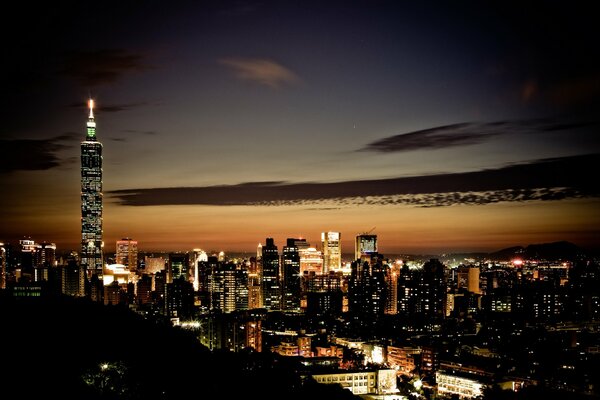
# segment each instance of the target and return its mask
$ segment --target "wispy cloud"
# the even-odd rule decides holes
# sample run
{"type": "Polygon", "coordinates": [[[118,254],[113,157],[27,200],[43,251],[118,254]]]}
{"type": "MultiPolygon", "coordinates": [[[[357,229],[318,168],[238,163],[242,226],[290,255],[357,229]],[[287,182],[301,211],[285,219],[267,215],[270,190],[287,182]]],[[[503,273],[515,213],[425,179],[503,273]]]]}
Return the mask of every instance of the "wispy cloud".
{"type": "Polygon", "coordinates": [[[119,79],[123,74],[131,72],[138,72],[148,68],[143,62],[143,57],[139,54],[131,53],[121,49],[101,49],[93,51],[80,51],[67,54],[64,67],[62,71],[65,75],[69,76],[79,81],[85,86],[92,87],[113,83],[119,79]]]}
{"type": "Polygon", "coordinates": [[[38,170],[46,170],[60,166],[64,164],[68,161],[62,160],[55,154],[60,150],[72,147],[64,142],[73,141],[74,137],[72,133],[66,133],[62,135],[47,139],[16,139],[0,140],[0,173],[8,173],[21,170],[31,171],[38,170]]]}
{"type": "Polygon", "coordinates": [[[388,179],[319,183],[254,182],[223,186],[134,189],[126,189],[109,192],[120,204],[134,206],[169,205],[315,205],[322,207],[353,204],[409,204],[421,207],[448,206],[455,204],[485,204],[503,201],[553,200],[565,198],[595,196],[600,195],[600,189],[585,176],[585,171],[591,171],[600,161],[600,154],[594,154],[552,159],[536,160],[528,163],[464,173],[445,174],[388,179]]]}
{"type": "Polygon", "coordinates": [[[155,131],[144,131],[129,129],[125,130],[123,130],[123,132],[128,133],[140,134],[149,135],[155,135],[158,133],[155,131]]]}
{"type": "MultiPolygon", "coordinates": [[[[149,103],[145,102],[138,102],[136,103],[112,104],[95,103],[95,110],[102,112],[118,112],[127,111],[132,109],[149,105],[149,103]]],[[[70,104],[70,107],[77,108],[87,108],[87,104],[83,102],[74,103],[70,104]]]]}
{"type": "Polygon", "coordinates": [[[597,123],[577,121],[573,122],[557,122],[545,119],[537,119],[533,120],[509,121],[500,121],[485,123],[468,122],[442,126],[395,135],[372,142],[358,151],[372,151],[385,153],[429,149],[438,149],[456,146],[472,145],[486,141],[496,136],[508,134],[528,134],[562,130],[577,129],[597,125],[597,123]]]}
{"type": "Polygon", "coordinates": [[[252,58],[224,58],[217,60],[220,64],[230,68],[238,79],[254,82],[275,89],[285,85],[292,85],[297,83],[301,80],[294,72],[282,65],[274,61],[268,59],[252,58]]]}

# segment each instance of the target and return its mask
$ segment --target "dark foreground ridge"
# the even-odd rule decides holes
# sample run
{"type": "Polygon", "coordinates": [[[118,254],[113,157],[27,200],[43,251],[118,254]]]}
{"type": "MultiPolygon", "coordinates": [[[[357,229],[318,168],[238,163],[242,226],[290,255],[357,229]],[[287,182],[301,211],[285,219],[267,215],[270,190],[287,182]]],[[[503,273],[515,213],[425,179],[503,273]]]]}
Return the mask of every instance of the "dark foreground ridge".
{"type": "Polygon", "coordinates": [[[0,299],[1,320],[0,341],[5,349],[1,361],[5,393],[12,393],[12,398],[29,399],[55,398],[66,399],[156,399],[213,398],[246,398],[252,394],[264,399],[297,399],[312,398],[347,399],[356,398],[348,391],[332,385],[320,385],[308,380],[302,380],[271,353],[231,352],[211,352],[199,343],[194,335],[164,323],[147,320],[123,307],[100,305],[84,299],[62,297],[31,301],[16,301],[9,298],[0,299]]]}

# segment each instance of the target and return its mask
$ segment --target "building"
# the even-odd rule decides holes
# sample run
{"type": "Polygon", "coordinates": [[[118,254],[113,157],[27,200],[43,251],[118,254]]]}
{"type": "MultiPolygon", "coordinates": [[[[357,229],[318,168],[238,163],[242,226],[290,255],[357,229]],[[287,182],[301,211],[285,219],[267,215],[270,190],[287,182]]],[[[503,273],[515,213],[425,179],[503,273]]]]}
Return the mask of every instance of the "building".
{"type": "Polygon", "coordinates": [[[370,255],[378,252],[377,245],[377,235],[373,235],[364,233],[366,234],[360,234],[356,236],[355,245],[355,260],[358,260],[364,257],[368,259],[370,258],[370,255]]]}
{"type": "Polygon", "coordinates": [[[178,279],[174,279],[173,282],[166,284],[165,297],[165,316],[172,318],[189,318],[193,316],[194,302],[193,284],[180,277],[178,279]]]}
{"type": "Polygon", "coordinates": [[[342,290],[343,275],[339,272],[329,272],[331,273],[320,275],[313,273],[308,273],[303,276],[304,292],[306,300],[305,309],[306,313],[312,315],[319,315],[328,314],[338,316],[343,312],[343,298],[344,294],[342,290]]]}
{"type": "Polygon", "coordinates": [[[258,352],[262,352],[262,332],[261,327],[263,315],[258,315],[248,311],[242,311],[225,314],[218,311],[202,315],[200,318],[200,327],[199,338],[201,343],[211,350],[228,350],[237,352],[243,349],[251,348],[258,352]]]}
{"type": "Polygon", "coordinates": [[[366,325],[370,325],[371,321],[380,317],[384,314],[387,302],[386,298],[387,294],[386,274],[389,269],[380,258],[373,255],[373,260],[370,262],[358,259],[352,263],[351,267],[352,271],[349,280],[348,292],[349,310],[355,320],[361,324],[366,325]]]}
{"type": "Polygon", "coordinates": [[[151,274],[153,274],[157,272],[165,270],[166,260],[162,257],[157,257],[145,256],[144,259],[144,272],[151,274]]]}
{"type": "Polygon", "coordinates": [[[405,347],[387,346],[387,365],[397,370],[399,375],[400,374],[411,377],[414,376],[417,363],[417,358],[420,358],[421,350],[416,347],[411,347],[403,346],[405,347]]]}
{"type": "Polygon", "coordinates": [[[380,395],[393,394],[398,392],[396,377],[396,372],[391,369],[383,369],[379,370],[349,371],[337,371],[329,373],[315,374],[311,374],[317,383],[326,384],[338,384],[345,389],[349,390],[355,395],[375,394],[380,395]]]}
{"type": "Polygon", "coordinates": [[[0,242],[0,290],[2,289],[6,289],[6,272],[7,274],[6,265],[6,249],[4,243],[0,242]]]}
{"type": "Polygon", "coordinates": [[[460,399],[469,399],[476,398],[483,395],[483,389],[486,385],[482,381],[482,377],[474,375],[458,374],[452,374],[440,371],[436,371],[437,392],[439,395],[446,396],[458,395],[460,399]]]}
{"type": "Polygon", "coordinates": [[[306,248],[299,248],[300,260],[300,273],[303,277],[307,273],[323,274],[323,257],[322,252],[312,247],[308,247],[306,248]]]}
{"type": "Polygon", "coordinates": [[[37,247],[38,255],[37,259],[37,263],[34,267],[34,281],[38,282],[50,280],[50,276],[52,272],[52,269],[56,267],[56,246],[54,243],[42,242],[37,247]]]}
{"type": "Polygon", "coordinates": [[[67,264],[61,267],[61,292],[66,295],[81,297],[85,295],[85,271],[80,266],[75,259],[70,259],[67,264]]]}
{"type": "Polygon", "coordinates": [[[116,249],[115,260],[116,264],[121,264],[127,266],[130,271],[137,271],[138,247],[138,242],[129,238],[124,238],[117,241],[116,244],[116,249]]]}
{"type": "Polygon", "coordinates": [[[283,248],[282,256],[283,288],[282,309],[290,311],[300,311],[301,282],[300,267],[300,255],[296,243],[299,239],[288,238],[286,244],[283,248]]]}
{"type": "Polygon", "coordinates": [[[210,309],[215,310],[220,310],[226,313],[235,311],[248,309],[248,272],[244,265],[237,265],[233,263],[226,263],[217,261],[216,266],[209,275],[208,284],[210,295],[210,309]]]}
{"type": "Polygon", "coordinates": [[[200,268],[201,263],[208,261],[208,257],[207,253],[203,250],[195,247],[192,251],[190,262],[191,269],[191,273],[193,278],[193,285],[196,292],[200,290],[202,285],[200,280],[201,270],[201,266],[200,268]]]}
{"type": "Polygon", "coordinates": [[[189,274],[189,257],[188,253],[170,253],[169,255],[167,267],[167,283],[170,283],[182,277],[186,280],[188,280],[189,274]]]}
{"type": "Polygon", "coordinates": [[[322,232],[321,237],[322,242],[323,262],[323,272],[327,273],[331,270],[341,269],[341,236],[340,232],[322,232]]]}
{"type": "Polygon", "coordinates": [[[291,356],[312,357],[313,355],[311,343],[311,337],[307,336],[301,336],[297,338],[295,342],[283,341],[278,345],[271,347],[271,351],[278,354],[282,356],[291,356]]]}
{"type": "Polygon", "coordinates": [[[153,288],[152,290],[153,282],[153,276],[148,274],[143,274],[137,282],[136,287],[136,292],[137,304],[142,305],[148,304],[152,303],[152,296],[153,288]]]}
{"type": "Polygon", "coordinates": [[[81,248],[81,266],[86,269],[88,277],[95,274],[101,275],[103,263],[102,250],[103,245],[102,236],[102,215],[103,211],[102,194],[102,145],[96,138],[96,124],[93,113],[94,101],[89,99],[89,115],[87,123],[87,132],[85,140],[81,144],[81,231],[82,235],[81,248]]]}
{"type": "Polygon", "coordinates": [[[418,285],[418,292],[417,313],[420,313],[424,318],[435,319],[444,318],[446,314],[446,308],[447,294],[445,276],[445,267],[438,259],[431,259],[424,264],[418,285]]]}
{"type": "Polygon", "coordinates": [[[30,281],[34,281],[34,269],[39,263],[39,246],[34,240],[28,239],[19,239],[20,250],[20,254],[19,263],[20,275],[19,280],[30,281]]]}
{"type": "Polygon", "coordinates": [[[274,242],[273,238],[266,238],[266,244],[262,248],[262,252],[261,295],[263,307],[269,310],[281,310],[280,269],[278,249],[274,242]]]}
{"type": "Polygon", "coordinates": [[[251,309],[262,308],[261,291],[261,282],[258,265],[259,263],[257,257],[251,257],[248,263],[248,308],[251,309]]]}
{"type": "Polygon", "coordinates": [[[457,288],[464,288],[473,293],[480,294],[481,292],[479,279],[480,271],[479,267],[475,266],[468,266],[462,265],[457,268],[456,276],[457,274],[457,288]]]}

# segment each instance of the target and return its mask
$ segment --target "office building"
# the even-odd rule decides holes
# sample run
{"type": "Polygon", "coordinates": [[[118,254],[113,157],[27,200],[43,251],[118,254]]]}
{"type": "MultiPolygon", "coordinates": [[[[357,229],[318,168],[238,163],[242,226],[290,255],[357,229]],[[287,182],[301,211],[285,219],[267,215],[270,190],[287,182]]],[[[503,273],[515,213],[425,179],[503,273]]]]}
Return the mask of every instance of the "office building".
{"type": "Polygon", "coordinates": [[[300,255],[296,243],[299,239],[288,238],[286,244],[283,248],[282,257],[283,283],[282,287],[283,291],[283,299],[282,309],[290,311],[300,311],[301,282],[300,267],[300,255]]]}
{"type": "Polygon", "coordinates": [[[117,241],[116,244],[116,263],[121,264],[127,267],[131,271],[137,271],[138,247],[138,242],[130,238],[124,238],[117,241]]]}
{"type": "Polygon", "coordinates": [[[82,235],[81,246],[81,266],[86,269],[88,277],[95,274],[101,275],[103,263],[102,252],[102,215],[103,211],[102,194],[102,145],[96,138],[96,124],[93,113],[94,101],[89,99],[89,115],[87,123],[87,132],[85,140],[81,144],[81,231],[82,235]]]}
{"type": "Polygon", "coordinates": [[[377,235],[375,235],[364,233],[356,236],[355,245],[355,260],[363,258],[369,259],[371,254],[374,254],[378,252],[377,243],[377,235]]]}
{"type": "Polygon", "coordinates": [[[331,270],[336,270],[341,268],[341,236],[340,232],[322,232],[321,237],[322,242],[323,262],[323,267],[324,273],[328,273],[331,270]]]}
{"type": "Polygon", "coordinates": [[[261,296],[263,304],[263,307],[269,310],[281,310],[281,304],[280,268],[278,249],[274,242],[273,238],[267,238],[266,243],[262,248],[262,254],[261,258],[262,262],[261,281],[261,296]]]}

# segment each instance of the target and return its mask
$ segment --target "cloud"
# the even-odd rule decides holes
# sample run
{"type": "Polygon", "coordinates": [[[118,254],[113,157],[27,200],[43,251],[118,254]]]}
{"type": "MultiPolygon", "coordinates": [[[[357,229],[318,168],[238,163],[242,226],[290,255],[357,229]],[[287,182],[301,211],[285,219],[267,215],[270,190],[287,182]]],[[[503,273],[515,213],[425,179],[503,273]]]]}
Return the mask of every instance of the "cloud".
{"type": "Polygon", "coordinates": [[[128,133],[132,133],[148,135],[155,135],[158,133],[155,131],[144,131],[129,129],[125,130],[123,130],[123,132],[128,133]]]}
{"type": "Polygon", "coordinates": [[[254,58],[225,58],[218,60],[220,64],[230,68],[238,79],[250,81],[276,89],[284,85],[292,85],[298,83],[300,80],[296,74],[287,68],[280,64],[271,60],[254,58]]]}
{"type": "MultiPolygon", "coordinates": [[[[95,101],[94,109],[95,113],[102,112],[107,112],[112,113],[126,111],[132,109],[149,105],[149,103],[145,102],[132,103],[116,104],[102,104],[95,101]]],[[[69,107],[80,109],[87,109],[87,102],[77,102],[69,105],[69,107]]]]}
{"type": "Polygon", "coordinates": [[[64,67],[62,73],[75,79],[85,86],[92,87],[113,83],[119,79],[124,74],[130,72],[138,72],[148,68],[143,63],[143,57],[138,54],[130,53],[121,49],[101,49],[93,51],[78,51],[67,54],[64,67]]]}
{"type": "Polygon", "coordinates": [[[327,207],[367,204],[407,204],[422,207],[448,206],[458,204],[485,204],[503,201],[553,200],[566,198],[600,196],[600,190],[586,176],[586,171],[593,171],[600,161],[600,153],[560,158],[537,160],[527,163],[463,173],[445,174],[387,179],[319,183],[254,182],[223,186],[127,189],[108,192],[109,196],[116,199],[120,204],[133,206],[174,205],[300,205],[327,207]]]}
{"type": "Polygon", "coordinates": [[[597,125],[597,122],[557,122],[547,119],[535,119],[531,120],[511,121],[499,121],[484,123],[467,122],[437,127],[395,135],[372,142],[358,151],[372,151],[384,153],[428,149],[438,149],[456,146],[472,145],[486,141],[493,137],[506,134],[525,134],[540,133],[550,131],[577,129],[597,125]]]}
{"type": "Polygon", "coordinates": [[[0,140],[0,173],[8,173],[21,170],[31,171],[36,170],[46,170],[60,166],[69,162],[59,158],[56,154],[58,151],[71,147],[63,142],[74,140],[73,133],[67,133],[62,135],[48,139],[16,139],[0,140]]]}

